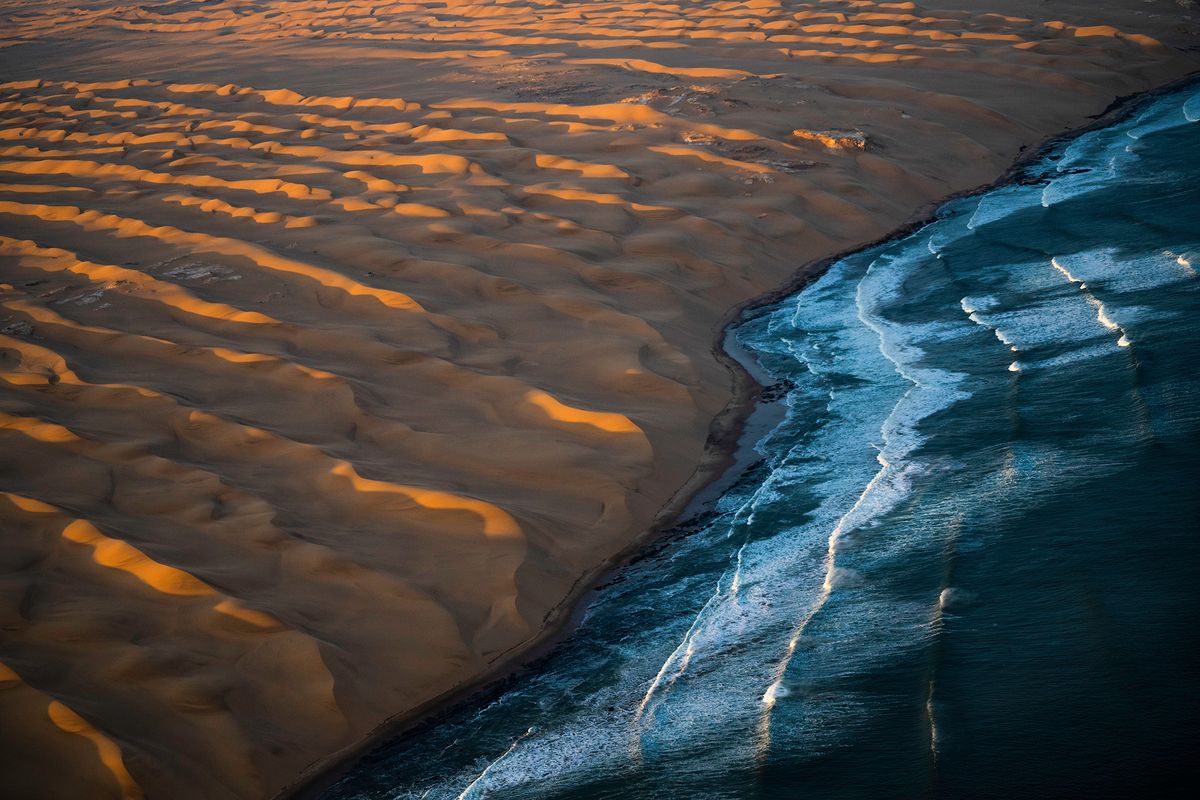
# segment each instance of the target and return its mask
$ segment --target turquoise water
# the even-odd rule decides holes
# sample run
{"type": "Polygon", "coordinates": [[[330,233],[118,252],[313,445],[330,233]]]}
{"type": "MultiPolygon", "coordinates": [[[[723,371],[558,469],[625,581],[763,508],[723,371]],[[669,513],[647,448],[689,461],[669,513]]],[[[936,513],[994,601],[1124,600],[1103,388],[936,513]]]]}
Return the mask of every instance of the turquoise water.
{"type": "Polygon", "coordinates": [[[598,591],[578,630],[533,670],[377,749],[326,793],[328,798],[562,798],[1159,797],[1183,793],[1177,780],[1193,775],[1200,710],[1200,279],[1200,90],[1194,88],[1135,106],[1122,122],[1056,146],[1012,185],[946,205],[933,223],[907,237],[845,258],[808,288],[742,322],[735,335],[786,392],[787,418],[758,446],[763,458],[707,513],[598,591]]]}

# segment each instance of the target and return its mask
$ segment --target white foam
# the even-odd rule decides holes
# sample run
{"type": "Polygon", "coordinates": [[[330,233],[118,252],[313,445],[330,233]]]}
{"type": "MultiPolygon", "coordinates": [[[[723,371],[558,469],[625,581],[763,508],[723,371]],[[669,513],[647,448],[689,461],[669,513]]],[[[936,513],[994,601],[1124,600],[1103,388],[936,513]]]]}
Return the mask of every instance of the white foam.
{"type": "MultiPolygon", "coordinates": [[[[798,752],[845,734],[854,703],[808,703],[807,683],[833,671],[866,670],[927,633],[935,584],[914,604],[877,599],[869,582],[876,569],[926,532],[882,526],[931,470],[919,460],[923,421],[965,397],[966,376],[937,366],[960,354],[945,342],[956,335],[975,337],[960,353],[964,363],[989,347],[972,325],[990,328],[1000,343],[1017,352],[1008,369],[1032,371],[1117,352],[1134,309],[1115,296],[1135,279],[1146,285],[1152,272],[1127,267],[1128,255],[1111,253],[1113,265],[1087,253],[1058,258],[1063,270],[1047,269],[1046,263],[987,265],[987,271],[965,259],[933,260],[960,237],[966,215],[979,227],[1021,210],[1018,198],[1037,204],[1044,188],[1036,185],[990,201],[962,202],[963,214],[887,251],[868,266],[860,256],[843,260],[756,330],[754,348],[799,363],[784,425],[762,485],[719,506],[734,522],[695,534],[672,560],[718,547],[731,561],[680,579],[678,589],[659,589],[645,603],[681,604],[690,611],[631,630],[603,656],[613,677],[598,688],[586,665],[548,674],[513,690],[532,708],[544,708],[553,726],[510,739],[525,726],[492,730],[495,760],[464,768],[450,779],[436,777],[438,798],[530,795],[628,773],[632,757],[651,767],[676,764],[674,755],[688,752],[696,769],[744,769],[769,741],[770,723],[798,752]],[[916,324],[904,286],[907,279],[923,298],[934,297],[945,306],[921,306],[928,317],[916,324]],[[955,306],[951,287],[961,279],[971,293],[955,306]],[[803,702],[804,725],[792,729],[790,709],[803,702]],[[1105,299],[1100,307],[1080,300],[1083,290],[1105,299]]],[[[994,480],[1014,482],[1057,473],[1051,464],[1014,466],[994,480]]],[[[1184,275],[1189,252],[1153,254],[1160,269],[1184,275]]],[[[932,752],[940,747],[933,680],[925,698],[932,752]]],[[[937,596],[936,614],[953,612],[964,600],[952,586],[937,596]]],[[[996,496],[1013,497],[1011,486],[998,485],[996,496]]]]}
{"type": "MultiPolygon", "coordinates": [[[[991,321],[980,313],[981,308],[994,309],[1000,303],[993,297],[981,298],[983,299],[965,298],[960,299],[960,306],[972,322],[992,332],[996,339],[1014,353],[1018,353],[1019,349],[1014,340],[991,321]]],[[[1019,368],[1015,361],[1008,367],[1009,371],[1018,372],[1019,368]]]]}
{"type": "Polygon", "coordinates": [[[1196,121],[1189,112],[1195,113],[1195,107],[1188,105],[1196,98],[1191,98],[1178,107],[1170,107],[1160,103],[1155,103],[1148,108],[1139,116],[1130,129],[1126,130],[1126,135],[1132,139],[1139,140],[1152,133],[1177,128],[1196,121]]]}
{"type": "Polygon", "coordinates": [[[1057,257],[1052,257],[1050,264],[1062,275],[1079,289],[1087,303],[1092,306],[1095,311],[1097,321],[1108,331],[1118,334],[1117,346],[1122,347],[1129,347],[1131,343],[1127,331],[1111,317],[1107,306],[1098,298],[1081,278],[1073,274],[1057,257]]]}
{"type": "Polygon", "coordinates": [[[960,304],[964,312],[968,314],[989,311],[995,308],[999,304],[999,300],[995,296],[987,295],[977,297],[965,297],[960,300],[960,304]]]}
{"type": "Polygon", "coordinates": [[[1190,122],[1195,122],[1200,121],[1200,93],[1187,99],[1182,106],[1182,112],[1186,120],[1190,122]]]}
{"type": "Polygon", "coordinates": [[[1042,206],[1047,208],[1064,201],[1074,199],[1092,192],[1108,190],[1117,176],[1116,159],[1109,159],[1108,168],[1091,168],[1077,172],[1068,172],[1052,179],[1043,188],[1040,202],[1042,206]]]}
{"type": "MultiPolygon", "coordinates": [[[[726,593],[723,586],[729,573],[725,572],[718,580],[712,595],[698,613],[682,639],[662,665],[655,676],[637,708],[634,717],[634,723],[640,727],[640,723],[659,691],[668,689],[685,672],[696,650],[696,638],[711,609],[718,604],[726,593]]],[[[745,545],[738,549],[738,572],[731,584],[736,586],[740,578],[741,553],[745,545]]],[[[635,740],[635,745],[640,744],[640,735],[635,740]]],[[[730,593],[736,595],[736,588],[730,593]]]]}
{"type": "Polygon", "coordinates": [[[1062,150],[1058,159],[1053,162],[1055,171],[1061,174],[1081,169],[1091,170],[1104,159],[1105,152],[1112,153],[1114,149],[1119,149],[1121,143],[1125,138],[1121,132],[1115,129],[1102,129],[1083,134],[1070,141],[1062,150]]]}
{"type": "Polygon", "coordinates": [[[1197,271],[1195,265],[1198,258],[1200,258],[1200,254],[1193,251],[1189,251],[1181,254],[1169,254],[1175,256],[1175,263],[1179,266],[1184,268],[1188,277],[1193,278],[1197,276],[1197,271]]]}
{"type": "Polygon", "coordinates": [[[952,611],[955,609],[959,609],[971,603],[975,597],[974,593],[957,587],[946,587],[940,594],[938,600],[938,607],[939,611],[952,611]]]}
{"type": "Polygon", "coordinates": [[[1127,293],[1158,289],[1192,278],[1195,274],[1189,259],[1170,250],[1141,253],[1128,253],[1116,248],[1103,248],[1056,256],[1056,262],[1079,281],[1086,283],[1093,289],[1101,287],[1106,295],[1127,293]]]}
{"type": "MultiPolygon", "coordinates": [[[[968,226],[968,221],[959,216],[957,216],[935,222],[916,235],[923,235],[927,250],[932,254],[940,258],[945,249],[955,243],[971,235],[972,231],[968,226]]],[[[976,205],[975,211],[979,210],[977,200],[976,205]]]]}
{"type": "Polygon", "coordinates": [[[879,468],[852,504],[837,520],[827,536],[822,588],[812,605],[799,616],[760,700],[763,710],[759,728],[760,750],[769,744],[770,716],[777,702],[785,676],[808,624],[823,608],[834,591],[861,585],[861,576],[836,561],[844,535],[870,525],[895,508],[911,493],[912,477],[924,471],[924,466],[906,459],[925,439],[916,429],[921,421],[970,395],[956,388],[966,376],[923,364],[924,352],[911,339],[921,326],[903,325],[890,321],[882,311],[887,303],[899,298],[904,281],[920,266],[920,259],[905,257],[903,251],[894,255],[881,256],[871,263],[854,291],[859,323],[876,334],[879,351],[910,386],[896,401],[879,429],[883,442],[877,456],[879,468]]]}
{"type": "Polygon", "coordinates": [[[1036,204],[1038,195],[1041,190],[1036,186],[1024,186],[1019,184],[994,190],[980,196],[975,209],[966,225],[968,229],[973,231],[1027,209],[1036,204]]]}
{"type": "MultiPolygon", "coordinates": [[[[760,695],[745,695],[746,689],[775,682],[765,671],[759,683],[755,675],[770,664],[728,658],[727,654],[793,617],[795,607],[809,607],[825,577],[815,564],[809,574],[808,555],[814,536],[846,509],[857,479],[861,450],[854,446],[879,427],[880,395],[897,391],[873,362],[880,360],[877,347],[868,348],[861,336],[830,326],[836,294],[830,295],[828,308],[819,294],[792,314],[819,319],[825,330],[794,332],[785,349],[801,361],[815,380],[810,387],[795,389],[817,400],[824,396],[829,419],[810,431],[804,444],[796,446],[756,491],[744,508],[771,504],[775,515],[790,501],[786,487],[798,483],[822,497],[806,525],[780,530],[768,539],[744,543],[738,550],[734,567],[726,574],[673,652],[667,657],[639,704],[631,729],[634,756],[640,759],[664,746],[660,737],[686,725],[691,736],[721,723],[714,709],[767,697],[769,703],[786,692],[773,690],[760,695]],[[827,374],[861,374],[874,379],[846,391],[822,390],[827,374]],[[685,681],[688,672],[697,676],[685,681]]],[[[736,747],[727,742],[722,757],[734,758],[736,747]]],[[[805,419],[805,427],[812,428],[813,420],[805,419]]],[[[828,280],[838,280],[837,270],[828,280]]]]}
{"type": "Polygon", "coordinates": [[[533,733],[534,728],[530,727],[523,735],[514,740],[508,749],[496,759],[487,765],[483,771],[479,773],[477,777],[468,784],[458,796],[457,800],[468,800],[478,796],[478,792],[482,790],[485,781],[496,766],[509,756],[526,737],[533,733]]]}

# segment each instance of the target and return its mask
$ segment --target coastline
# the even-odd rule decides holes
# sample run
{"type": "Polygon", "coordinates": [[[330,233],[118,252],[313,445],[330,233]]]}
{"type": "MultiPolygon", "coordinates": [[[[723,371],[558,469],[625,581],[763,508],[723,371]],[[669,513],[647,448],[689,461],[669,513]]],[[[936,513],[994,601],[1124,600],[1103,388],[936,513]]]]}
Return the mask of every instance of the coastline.
{"type": "Polygon", "coordinates": [[[23,795],[261,799],[299,791],[393,736],[478,696],[542,681],[542,654],[591,644],[592,599],[613,574],[699,544],[704,508],[728,489],[752,487],[762,467],[751,445],[776,422],[786,382],[768,388],[730,339],[734,325],[815,277],[833,260],[921,224],[943,201],[1007,179],[1041,142],[1102,121],[1115,105],[1200,68],[1200,19],[1169,0],[1077,6],[1018,0],[999,13],[974,4],[753,3],[644,8],[622,4],[435,4],[372,9],[341,3],[215,2],[182,14],[56,0],[18,13],[0,38],[0,139],[6,140],[0,187],[0,527],[17,533],[0,556],[5,592],[0,649],[0,766],[23,795]],[[118,564],[100,554],[116,547],[134,557],[118,564]]]}
{"type": "Polygon", "coordinates": [[[762,399],[767,387],[755,376],[762,373],[732,338],[732,330],[751,314],[798,292],[822,276],[833,264],[847,256],[906,236],[931,222],[940,208],[954,200],[979,195],[1012,183],[1026,167],[1058,144],[1094,130],[1110,126],[1127,115],[1134,106],[1200,81],[1200,70],[1147,90],[1115,98],[1103,111],[1078,120],[1059,132],[1025,147],[1007,169],[994,180],[971,189],[954,192],[920,206],[905,223],[880,238],[842,250],[799,267],[787,283],[732,308],[716,330],[711,353],[730,372],[731,400],[712,421],[703,459],[686,482],[659,511],[645,534],[607,561],[579,578],[568,595],[545,615],[539,634],[497,656],[490,671],[412,710],[385,720],[362,739],[311,764],[291,783],[275,795],[276,800],[314,800],[380,744],[433,723],[445,713],[506,681],[519,679],[575,631],[595,592],[622,570],[671,538],[688,536],[687,523],[702,517],[719,496],[757,462],[753,446],[775,425],[751,424],[756,413],[764,412],[778,401],[762,399]]]}

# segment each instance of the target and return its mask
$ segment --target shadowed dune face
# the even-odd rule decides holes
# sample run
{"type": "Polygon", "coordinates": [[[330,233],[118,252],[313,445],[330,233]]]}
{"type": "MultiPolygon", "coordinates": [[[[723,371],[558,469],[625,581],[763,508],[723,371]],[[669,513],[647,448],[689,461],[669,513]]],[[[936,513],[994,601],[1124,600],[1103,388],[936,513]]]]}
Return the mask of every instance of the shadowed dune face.
{"type": "Polygon", "coordinates": [[[0,2],[0,638],[0,774],[21,776],[24,797],[269,797],[314,761],[356,740],[380,722],[448,692],[535,638],[585,574],[638,539],[701,465],[710,424],[731,398],[731,376],[710,348],[732,308],[787,281],[804,263],[877,238],[942,197],[993,179],[1029,144],[1101,110],[1114,98],[1183,74],[1197,63],[1172,48],[1195,40],[1176,3],[1006,3],[1002,14],[981,3],[750,2],[169,2],[145,5],[0,2]]]}

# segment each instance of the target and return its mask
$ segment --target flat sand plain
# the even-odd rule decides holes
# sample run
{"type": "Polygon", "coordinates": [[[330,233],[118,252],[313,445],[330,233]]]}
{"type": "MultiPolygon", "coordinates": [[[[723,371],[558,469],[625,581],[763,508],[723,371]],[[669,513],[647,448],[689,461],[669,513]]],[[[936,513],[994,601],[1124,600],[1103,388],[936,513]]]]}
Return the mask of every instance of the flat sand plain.
{"type": "Polygon", "coordinates": [[[716,469],[709,431],[729,428],[739,377],[714,352],[722,328],[741,305],[789,284],[815,261],[882,237],[948,196],[995,180],[1028,148],[1101,112],[1114,100],[1200,69],[1200,14],[1188,0],[1061,2],[748,2],[244,0],[136,4],[2,0],[0,21],[0,795],[25,798],[265,798],[279,793],[309,768],[379,726],[512,662],[561,618],[561,609],[605,563],[633,547],[716,469]]]}

